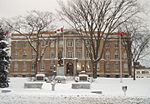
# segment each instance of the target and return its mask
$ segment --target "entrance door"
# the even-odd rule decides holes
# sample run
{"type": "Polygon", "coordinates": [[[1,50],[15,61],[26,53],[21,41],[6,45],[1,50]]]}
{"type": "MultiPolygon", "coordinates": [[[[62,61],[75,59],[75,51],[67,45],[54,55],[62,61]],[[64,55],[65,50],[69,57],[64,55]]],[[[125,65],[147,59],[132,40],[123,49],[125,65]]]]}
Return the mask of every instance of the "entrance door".
{"type": "Polygon", "coordinates": [[[67,75],[72,76],[73,76],[74,71],[72,70],[74,69],[73,64],[74,63],[70,62],[67,64],[66,73],[67,75]]]}

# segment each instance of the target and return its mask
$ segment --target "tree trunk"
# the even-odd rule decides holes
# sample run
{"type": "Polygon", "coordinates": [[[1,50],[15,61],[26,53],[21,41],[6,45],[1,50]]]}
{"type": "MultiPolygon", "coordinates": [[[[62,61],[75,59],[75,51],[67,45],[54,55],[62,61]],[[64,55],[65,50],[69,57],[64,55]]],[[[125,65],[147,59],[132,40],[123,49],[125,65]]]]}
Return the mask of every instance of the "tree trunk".
{"type": "Polygon", "coordinates": [[[133,80],[136,80],[135,75],[135,66],[134,64],[133,75],[133,80]]]}
{"type": "Polygon", "coordinates": [[[97,76],[97,62],[93,62],[93,78],[95,78],[96,80],[97,76]]]}
{"type": "Polygon", "coordinates": [[[128,64],[129,76],[132,76],[132,60],[130,59],[128,59],[128,64]]]}

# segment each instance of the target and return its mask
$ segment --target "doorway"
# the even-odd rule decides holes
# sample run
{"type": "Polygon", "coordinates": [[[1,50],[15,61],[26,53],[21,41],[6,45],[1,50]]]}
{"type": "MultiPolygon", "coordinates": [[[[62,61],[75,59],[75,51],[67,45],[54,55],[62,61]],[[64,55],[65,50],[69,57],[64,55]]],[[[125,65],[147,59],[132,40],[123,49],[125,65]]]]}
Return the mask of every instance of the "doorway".
{"type": "Polygon", "coordinates": [[[73,76],[74,72],[74,67],[72,62],[68,62],[70,63],[67,63],[66,74],[66,75],[71,76],[73,76]]]}

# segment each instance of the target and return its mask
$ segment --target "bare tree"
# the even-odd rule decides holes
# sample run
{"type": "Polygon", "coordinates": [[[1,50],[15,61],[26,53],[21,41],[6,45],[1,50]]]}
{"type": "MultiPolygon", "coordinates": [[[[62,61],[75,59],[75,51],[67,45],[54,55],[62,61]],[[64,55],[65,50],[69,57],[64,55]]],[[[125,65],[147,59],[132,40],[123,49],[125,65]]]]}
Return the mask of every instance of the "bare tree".
{"type": "Polygon", "coordinates": [[[27,40],[29,44],[32,48],[35,53],[35,58],[34,62],[35,68],[35,75],[38,72],[41,62],[47,48],[50,44],[50,40],[51,34],[49,34],[45,35],[44,32],[52,30],[54,27],[54,25],[53,24],[55,19],[54,18],[53,14],[50,12],[43,12],[32,10],[34,11],[28,12],[28,15],[24,17],[20,16],[21,17],[13,18],[11,21],[7,22],[7,23],[15,33],[18,33],[26,37],[27,40]],[[43,44],[43,46],[41,49],[41,44],[43,44]]]}
{"type": "MultiPolygon", "coordinates": [[[[122,30],[127,33],[126,37],[124,39],[123,37],[123,42],[127,53],[128,61],[131,64],[129,70],[130,69],[132,68],[131,66],[133,66],[133,76],[133,80],[135,80],[135,70],[137,66],[138,62],[139,61],[145,57],[146,56],[150,54],[149,45],[150,38],[150,34],[148,29],[141,20],[135,20],[134,18],[134,20],[127,22],[129,23],[124,23],[122,26],[122,30]]],[[[131,69],[130,72],[130,76],[132,72],[132,71],[131,69]]]]}
{"type": "Polygon", "coordinates": [[[86,43],[85,46],[90,56],[91,62],[93,66],[93,77],[96,78],[97,76],[97,64],[101,59],[103,56],[104,49],[105,43],[109,35],[115,31],[116,31],[117,27],[121,25],[122,23],[126,22],[135,15],[139,12],[138,6],[137,4],[137,0],[75,0],[68,2],[68,5],[62,4],[64,3],[60,3],[61,9],[60,13],[62,14],[62,18],[70,24],[74,29],[78,30],[78,33],[85,44],[87,39],[90,43],[87,47],[86,43]],[[102,49],[100,52],[100,46],[102,46],[101,49],[102,49]]]}

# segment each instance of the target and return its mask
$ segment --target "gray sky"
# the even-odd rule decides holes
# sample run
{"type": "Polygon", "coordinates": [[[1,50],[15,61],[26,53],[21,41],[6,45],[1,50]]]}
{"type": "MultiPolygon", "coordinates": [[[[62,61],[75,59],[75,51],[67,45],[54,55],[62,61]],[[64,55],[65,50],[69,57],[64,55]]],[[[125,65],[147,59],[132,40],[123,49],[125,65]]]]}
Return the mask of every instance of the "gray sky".
{"type": "MultiPolygon", "coordinates": [[[[24,15],[27,11],[34,10],[49,11],[53,12],[59,7],[57,3],[58,0],[0,0],[0,17],[11,17],[20,15],[24,15]]],[[[137,0],[141,3],[139,4],[143,4],[143,8],[144,6],[145,8],[150,10],[150,0],[137,0]]],[[[61,0],[64,1],[68,1],[66,0],[61,0]]]]}
{"type": "Polygon", "coordinates": [[[11,17],[20,15],[24,15],[27,11],[34,10],[49,11],[50,11],[54,12],[56,8],[57,9],[59,7],[57,3],[57,0],[0,0],[0,17],[11,17]]]}

